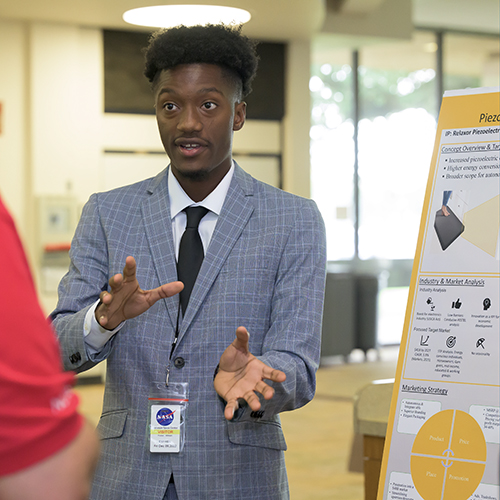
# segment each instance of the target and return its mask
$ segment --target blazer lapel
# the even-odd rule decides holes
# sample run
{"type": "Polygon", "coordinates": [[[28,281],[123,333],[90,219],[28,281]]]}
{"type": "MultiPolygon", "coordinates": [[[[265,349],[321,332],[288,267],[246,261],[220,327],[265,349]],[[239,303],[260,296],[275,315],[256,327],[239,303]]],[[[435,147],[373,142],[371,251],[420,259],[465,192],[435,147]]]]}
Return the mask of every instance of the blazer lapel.
{"type": "Polygon", "coordinates": [[[192,292],[185,316],[180,326],[179,341],[181,340],[218,275],[224,263],[241,234],[254,210],[253,198],[253,179],[237,165],[232,180],[205,257],[192,292]]]}
{"type": "MultiPolygon", "coordinates": [[[[157,277],[160,284],[168,283],[173,281],[177,281],[177,271],[175,259],[175,254],[172,231],[170,208],[168,193],[167,174],[168,169],[166,169],[153,179],[148,191],[149,196],[142,204],[141,208],[146,236],[149,246],[152,259],[156,272],[157,277]]],[[[167,309],[173,328],[176,327],[179,305],[179,297],[177,295],[163,301],[167,309]]]]}

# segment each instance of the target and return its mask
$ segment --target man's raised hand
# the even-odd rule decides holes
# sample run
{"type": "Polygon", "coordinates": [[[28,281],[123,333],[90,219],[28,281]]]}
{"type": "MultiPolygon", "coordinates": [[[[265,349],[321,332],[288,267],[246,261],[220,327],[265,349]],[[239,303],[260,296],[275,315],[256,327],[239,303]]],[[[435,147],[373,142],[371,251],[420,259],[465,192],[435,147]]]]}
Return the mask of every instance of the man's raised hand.
{"type": "Polygon", "coordinates": [[[160,299],[170,297],[180,292],[183,288],[183,284],[179,281],[168,283],[151,290],[142,290],[140,287],[136,277],[136,264],[135,259],[131,256],[127,256],[122,274],[116,274],[109,281],[110,291],[103,291],[100,295],[100,303],[95,311],[95,315],[96,319],[101,326],[109,330],[113,330],[126,319],[130,319],[140,315],[147,310],[160,299]]]}

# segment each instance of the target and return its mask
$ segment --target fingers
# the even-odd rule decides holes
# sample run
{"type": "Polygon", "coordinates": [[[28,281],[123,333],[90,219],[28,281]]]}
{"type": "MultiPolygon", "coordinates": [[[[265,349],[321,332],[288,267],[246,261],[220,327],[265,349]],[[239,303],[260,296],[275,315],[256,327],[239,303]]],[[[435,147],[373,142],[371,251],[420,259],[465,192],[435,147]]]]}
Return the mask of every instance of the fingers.
{"type": "Polygon", "coordinates": [[[125,265],[123,271],[123,276],[125,280],[134,279],[135,279],[136,269],[136,262],[134,258],[135,257],[129,256],[126,258],[125,265]]]}
{"type": "Polygon", "coordinates": [[[180,292],[184,287],[183,283],[179,281],[168,283],[155,289],[144,292],[147,297],[148,304],[151,306],[159,300],[167,298],[172,296],[180,292]]]}
{"type": "Polygon", "coordinates": [[[113,291],[120,287],[125,281],[131,281],[135,279],[136,273],[136,262],[133,256],[128,256],[125,261],[125,265],[123,269],[123,274],[117,274],[110,278],[109,283],[110,286],[113,291]]]}
{"type": "MultiPolygon", "coordinates": [[[[251,390],[240,399],[244,399],[252,411],[257,411],[261,408],[261,404],[256,394],[251,390]]],[[[232,399],[228,400],[224,411],[224,415],[227,420],[231,420],[234,416],[234,414],[240,407],[238,399],[232,399]]],[[[274,390],[269,387],[272,391],[274,395],[274,390]]],[[[272,397],[272,393],[271,396],[265,399],[269,399],[272,397]]]]}
{"type": "Polygon", "coordinates": [[[239,400],[244,400],[253,411],[257,411],[261,408],[261,404],[256,392],[261,393],[266,400],[271,399],[274,395],[275,392],[273,388],[261,380],[260,382],[256,384],[253,390],[249,390],[238,398],[232,397],[228,397],[224,414],[231,417],[229,419],[233,418],[235,411],[240,407],[239,400]]]}
{"type": "Polygon", "coordinates": [[[243,350],[247,351],[249,346],[249,334],[246,328],[241,326],[237,328],[236,333],[236,338],[233,342],[234,347],[239,350],[243,350]]]}
{"type": "Polygon", "coordinates": [[[183,283],[179,281],[175,281],[175,282],[168,283],[163,285],[157,289],[159,294],[161,298],[165,298],[173,296],[180,292],[184,288],[184,284],[183,283]]]}
{"type": "Polygon", "coordinates": [[[116,274],[109,279],[109,285],[112,290],[112,291],[117,289],[123,284],[124,278],[122,274],[116,274]]]}
{"type": "MultiPolygon", "coordinates": [[[[263,380],[269,380],[277,382],[283,382],[286,378],[286,374],[282,371],[265,367],[268,369],[262,369],[261,375],[262,379],[253,381],[242,379],[232,386],[230,390],[226,393],[217,391],[227,401],[224,413],[226,419],[231,420],[234,416],[235,411],[238,409],[238,398],[244,399],[252,411],[258,411],[261,407],[261,400],[258,398],[260,393],[265,401],[272,399],[275,393],[275,389],[263,380]]],[[[264,363],[258,362],[262,365],[264,363]]]]}
{"type": "Polygon", "coordinates": [[[100,295],[100,301],[102,304],[109,305],[111,302],[113,298],[112,294],[106,291],[102,291],[100,295]]]}
{"type": "Polygon", "coordinates": [[[109,283],[112,288],[120,286],[123,282],[131,279],[135,279],[136,269],[136,262],[133,256],[128,256],[126,259],[124,268],[123,269],[123,274],[117,274],[110,278],[109,283]]]}
{"type": "Polygon", "coordinates": [[[263,378],[266,379],[276,382],[283,383],[286,379],[286,374],[283,372],[279,370],[275,369],[271,369],[271,368],[266,366],[266,369],[263,370],[263,378]]]}
{"type": "Polygon", "coordinates": [[[224,417],[228,420],[232,420],[234,416],[234,414],[239,407],[238,403],[236,400],[232,400],[227,403],[224,412],[224,417]]]}
{"type": "Polygon", "coordinates": [[[95,315],[96,319],[100,325],[104,327],[107,323],[107,317],[104,313],[104,308],[100,306],[104,305],[107,309],[113,298],[111,294],[103,290],[100,295],[100,302],[97,306],[95,311],[95,315]]]}
{"type": "Polygon", "coordinates": [[[264,399],[269,400],[273,397],[275,392],[273,388],[264,382],[262,381],[256,385],[255,390],[262,394],[264,398],[264,399]]]}

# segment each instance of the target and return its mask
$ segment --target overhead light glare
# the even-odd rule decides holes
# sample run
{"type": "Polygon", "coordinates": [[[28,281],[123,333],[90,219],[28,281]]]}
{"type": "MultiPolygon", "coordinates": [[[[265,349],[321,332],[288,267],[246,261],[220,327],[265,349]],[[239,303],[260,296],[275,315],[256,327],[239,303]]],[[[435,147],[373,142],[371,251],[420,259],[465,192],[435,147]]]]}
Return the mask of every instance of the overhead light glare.
{"type": "Polygon", "coordinates": [[[138,8],[126,11],[123,15],[124,21],[131,24],[142,26],[161,28],[170,28],[181,25],[190,26],[212,24],[225,24],[229,25],[234,24],[239,25],[247,22],[252,18],[248,11],[242,9],[224,6],[208,5],[160,5],[138,8]]]}
{"type": "Polygon", "coordinates": [[[431,42],[424,44],[424,51],[430,53],[436,52],[438,50],[438,46],[436,42],[431,42]]]}

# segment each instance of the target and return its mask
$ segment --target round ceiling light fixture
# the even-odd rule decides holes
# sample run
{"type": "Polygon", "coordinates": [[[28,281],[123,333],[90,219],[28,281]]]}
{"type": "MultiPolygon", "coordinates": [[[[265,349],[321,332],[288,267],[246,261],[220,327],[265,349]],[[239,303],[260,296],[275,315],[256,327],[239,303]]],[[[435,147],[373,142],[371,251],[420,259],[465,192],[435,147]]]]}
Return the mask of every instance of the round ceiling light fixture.
{"type": "Polygon", "coordinates": [[[242,9],[224,6],[208,5],[159,5],[132,9],[127,11],[122,15],[125,22],[132,24],[142,26],[161,28],[170,28],[181,25],[190,26],[212,24],[242,24],[248,22],[251,17],[249,12],[242,9]]]}

